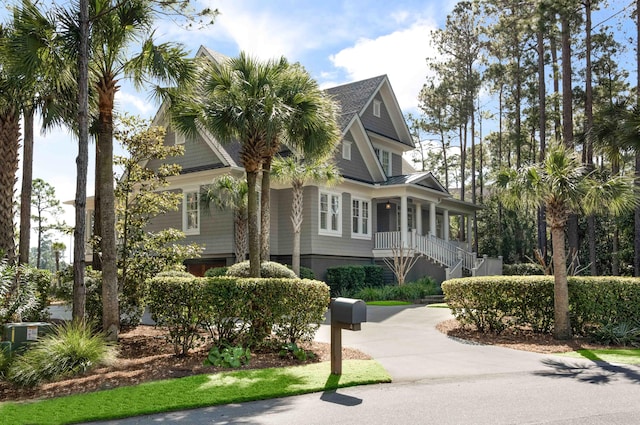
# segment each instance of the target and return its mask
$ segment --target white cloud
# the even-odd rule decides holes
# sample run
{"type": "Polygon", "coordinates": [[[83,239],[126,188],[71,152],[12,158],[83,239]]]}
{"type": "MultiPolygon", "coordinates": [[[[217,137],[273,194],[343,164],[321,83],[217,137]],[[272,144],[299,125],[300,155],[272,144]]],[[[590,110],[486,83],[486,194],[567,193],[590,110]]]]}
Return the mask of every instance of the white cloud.
{"type": "Polygon", "coordinates": [[[158,105],[148,101],[135,94],[132,94],[126,91],[118,91],[115,96],[116,106],[116,110],[122,111],[126,111],[132,114],[148,117],[158,109],[158,105]]]}
{"type": "Polygon", "coordinates": [[[432,22],[420,20],[409,27],[374,39],[361,39],[353,46],[342,50],[330,58],[334,65],[345,70],[351,81],[361,80],[383,74],[387,74],[402,110],[415,109],[418,103],[417,97],[426,79],[428,73],[425,58],[435,56],[435,50],[430,44],[431,32],[437,27],[432,22]]]}

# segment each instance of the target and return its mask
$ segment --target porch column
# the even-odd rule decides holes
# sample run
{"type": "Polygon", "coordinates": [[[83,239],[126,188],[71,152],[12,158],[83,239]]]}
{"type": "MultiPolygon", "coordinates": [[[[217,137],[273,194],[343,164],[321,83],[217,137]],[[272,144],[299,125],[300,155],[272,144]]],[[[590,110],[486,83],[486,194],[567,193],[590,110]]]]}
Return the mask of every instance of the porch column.
{"type": "Polygon", "coordinates": [[[401,210],[401,239],[403,248],[408,246],[408,234],[407,230],[408,226],[408,200],[406,196],[401,196],[401,201],[400,206],[401,210]]]}
{"type": "Polygon", "coordinates": [[[429,205],[429,234],[432,236],[436,236],[436,206],[435,202],[431,202],[429,205]]]}
{"type": "Polygon", "coordinates": [[[449,234],[450,230],[449,225],[449,211],[446,209],[444,209],[443,214],[443,238],[445,241],[449,241],[449,234]]]}
{"type": "Polygon", "coordinates": [[[468,251],[471,251],[473,244],[472,246],[472,241],[473,233],[472,235],[473,225],[473,216],[468,214],[467,219],[467,247],[468,251]]]}
{"type": "Polygon", "coordinates": [[[422,207],[420,203],[415,203],[416,209],[416,228],[417,234],[421,236],[423,235],[422,214],[422,207]]]}

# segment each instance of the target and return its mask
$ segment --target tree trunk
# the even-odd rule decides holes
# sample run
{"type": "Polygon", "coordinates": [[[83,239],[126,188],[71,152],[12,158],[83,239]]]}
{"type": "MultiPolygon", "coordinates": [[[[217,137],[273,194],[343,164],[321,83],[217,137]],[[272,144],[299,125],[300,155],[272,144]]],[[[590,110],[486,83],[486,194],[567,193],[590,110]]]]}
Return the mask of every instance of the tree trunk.
{"type": "Polygon", "coordinates": [[[100,191],[100,217],[102,233],[101,238],[102,285],[103,329],[108,340],[116,341],[118,337],[120,320],[118,297],[118,287],[115,218],[115,208],[113,162],[113,105],[116,88],[116,81],[106,78],[98,82],[99,108],[99,119],[98,144],[100,151],[98,158],[100,165],[99,187],[100,191]]]}
{"type": "Polygon", "coordinates": [[[300,277],[300,258],[301,250],[300,246],[301,228],[303,220],[303,183],[299,181],[294,181],[292,184],[292,212],[291,217],[293,232],[292,264],[292,270],[300,277]]]}
{"type": "Polygon", "coordinates": [[[72,318],[77,321],[85,319],[85,309],[86,291],[84,275],[85,265],[86,203],[86,193],[88,158],[88,85],[89,37],[89,9],[88,0],[79,0],[79,20],[80,38],[78,60],[78,127],[79,131],[78,142],[78,155],[76,161],[77,170],[76,183],[75,212],[74,247],[74,268],[73,301],[72,318]]]}
{"type": "Polygon", "coordinates": [[[557,45],[555,37],[551,35],[550,40],[550,47],[552,60],[553,78],[553,87],[554,99],[553,103],[554,113],[554,125],[555,139],[559,141],[562,137],[562,131],[560,107],[559,98],[560,100],[560,88],[559,81],[560,77],[557,54],[557,45]]]}
{"type": "Polygon", "coordinates": [[[260,208],[260,221],[261,225],[260,232],[260,255],[261,261],[270,261],[270,176],[272,157],[268,157],[263,160],[260,208]]]}
{"type": "Polygon", "coordinates": [[[257,185],[258,171],[251,171],[247,170],[246,173],[248,188],[248,213],[249,247],[250,275],[252,277],[260,277],[260,241],[258,227],[258,212],[257,185]]]}
{"type": "Polygon", "coordinates": [[[571,338],[571,329],[569,313],[569,297],[568,290],[564,235],[564,228],[553,224],[551,228],[553,252],[554,278],[554,328],[553,335],[555,339],[562,340],[566,340],[571,338]]]}
{"type": "MultiPolygon", "coordinates": [[[[541,164],[544,160],[546,155],[546,93],[544,51],[544,36],[542,24],[543,20],[540,19],[540,27],[537,32],[538,69],[538,91],[539,113],[539,137],[540,141],[539,152],[539,160],[541,164]]],[[[537,233],[538,249],[542,258],[546,261],[547,240],[546,215],[544,206],[538,207],[537,228],[537,233]]]]}
{"type": "Polygon", "coordinates": [[[34,118],[35,110],[32,106],[24,109],[24,127],[23,150],[22,179],[21,192],[19,254],[19,264],[29,264],[29,257],[31,222],[31,202],[33,171],[33,156],[34,134],[34,118]]]}
{"type": "Polygon", "coordinates": [[[14,193],[19,160],[18,158],[20,131],[20,118],[19,111],[12,108],[4,114],[0,114],[0,158],[2,158],[2,166],[0,169],[0,224],[0,257],[6,257],[10,265],[16,261],[15,254],[14,209],[14,193]]]}
{"type": "MultiPolygon", "coordinates": [[[[634,218],[634,276],[640,276],[640,205],[635,207],[634,218]]],[[[638,106],[640,106],[640,0],[636,0],[636,22],[637,30],[636,39],[637,43],[636,50],[636,71],[637,76],[636,93],[636,101],[638,106]]],[[[640,148],[636,148],[635,155],[635,178],[634,182],[638,190],[640,190],[640,148]]]]}

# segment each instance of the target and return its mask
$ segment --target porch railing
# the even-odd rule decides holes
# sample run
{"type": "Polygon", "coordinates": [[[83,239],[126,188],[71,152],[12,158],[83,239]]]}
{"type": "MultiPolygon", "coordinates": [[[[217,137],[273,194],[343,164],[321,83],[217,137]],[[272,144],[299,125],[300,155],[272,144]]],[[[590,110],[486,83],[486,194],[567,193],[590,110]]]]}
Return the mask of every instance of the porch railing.
{"type": "MultiPolygon", "coordinates": [[[[431,235],[423,236],[413,231],[407,234],[407,239],[406,246],[415,250],[419,253],[446,267],[451,269],[454,273],[462,269],[471,270],[475,268],[476,258],[476,254],[468,252],[454,244],[431,235]]],[[[391,249],[401,246],[402,242],[401,232],[396,231],[394,232],[377,232],[374,237],[375,245],[375,249],[391,249]]]]}

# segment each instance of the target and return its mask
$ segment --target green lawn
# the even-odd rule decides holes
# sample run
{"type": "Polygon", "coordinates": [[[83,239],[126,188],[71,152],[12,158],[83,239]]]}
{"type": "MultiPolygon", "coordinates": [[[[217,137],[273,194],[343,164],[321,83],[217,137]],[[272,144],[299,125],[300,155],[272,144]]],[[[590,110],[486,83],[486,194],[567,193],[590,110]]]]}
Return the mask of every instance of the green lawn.
{"type": "Polygon", "coordinates": [[[428,304],[427,307],[430,308],[449,308],[448,304],[444,303],[435,303],[433,304],[428,304]]]}
{"type": "Polygon", "coordinates": [[[345,360],[343,364],[343,374],[339,376],[330,375],[330,362],[318,363],[294,367],[224,372],[207,375],[199,375],[182,378],[151,382],[135,386],[37,401],[0,403],[0,417],[3,423],[16,425],[21,424],[63,424],[114,419],[163,412],[295,395],[358,385],[391,382],[389,374],[375,360],[345,360]]]}
{"type": "Polygon", "coordinates": [[[595,361],[601,361],[610,363],[633,364],[640,364],[640,349],[595,349],[593,350],[583,349],[576,351],[558,354],[564,356],[578,358],[584,358],[595,361]]]}
{"type": "Polygon", "coordinates": [[[372,301],[366,302],[367,305],[378,306],[396,306],[411,305],[412,303],[404,301],[390,300],[385,300],[381,301],[372,301]]]}

